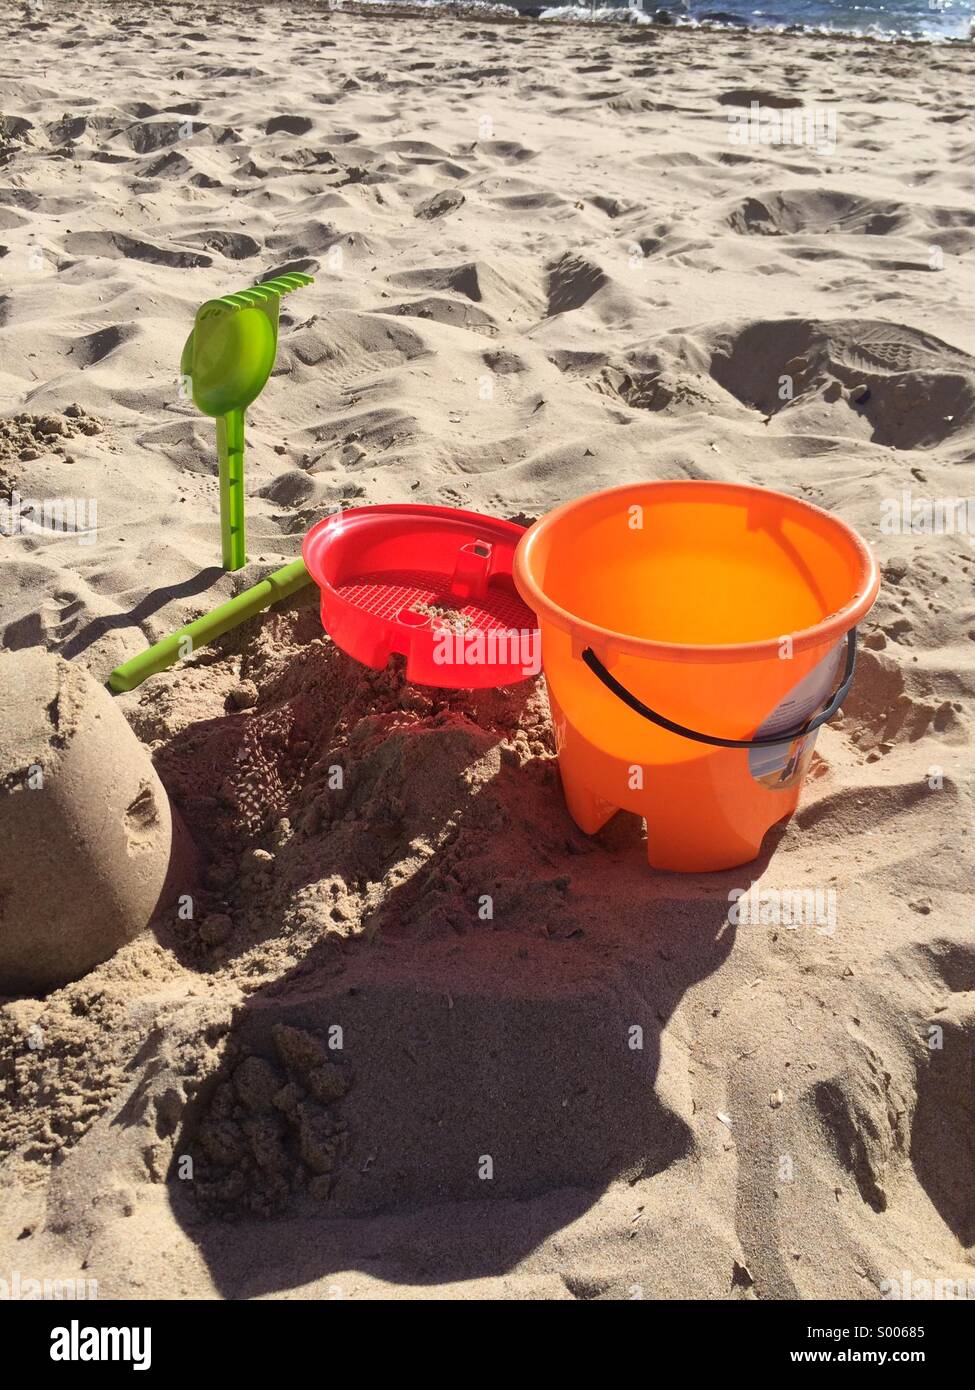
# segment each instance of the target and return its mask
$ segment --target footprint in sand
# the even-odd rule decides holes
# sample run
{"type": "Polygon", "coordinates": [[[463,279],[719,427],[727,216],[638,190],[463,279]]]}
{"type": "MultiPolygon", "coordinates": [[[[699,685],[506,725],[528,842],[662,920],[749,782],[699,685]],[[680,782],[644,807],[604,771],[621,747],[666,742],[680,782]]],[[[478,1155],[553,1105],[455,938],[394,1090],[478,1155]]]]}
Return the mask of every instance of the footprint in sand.
{"type": "Polygon", "coordinates": [[[842,433],[859,432],[858,420],[866,421],[872,441],[898,449],[933,448],[975,424],[975,359],[937,338],[907,326],[889,322],[851,319],[823,322],[798,318],[753,322],[739,329],[719,330],[712,336],[710,370],[715,381],[742,403],[771,417],[779,414],[799,420],[801,410],[814,405],[853,413],[834,425],[842,433]],[[792,394],[783,399],[781,385],[783,376],[791,380],[792,394]]]}
{"type": "Polygon", "coordinates": [[[847,232],[868,235],[882,235],[903,229],[911,220],[911,210],[898,202],[883,202],[827,189],[796,189],[747,197],[737,205],[724,220],[733,231],[747,235],[780,236],[797,233],[814,233],[821,234],[847,232]]]}
{"type": "Polygon", "coordinates": [[[975,212],[965,209],[913,206],[893,200],[882,201],[830,189],[793,189],[750,196],[738,203],[724,220],[733,231],[746,235],[781,236],[799,233],[826,234],[847,233],[874,236],[882,236],[912,228],[917,230],[966,228],[975,225],[975,212]]]}
{"type": "Polygon", "coordinates": [[[254,238],[243,233],[213,230],[194,233],[186,239],[200,242],[205,250],[215,252],[231,260],[241,260],[251,258],[261,251],[261,243],[254,238]]]}

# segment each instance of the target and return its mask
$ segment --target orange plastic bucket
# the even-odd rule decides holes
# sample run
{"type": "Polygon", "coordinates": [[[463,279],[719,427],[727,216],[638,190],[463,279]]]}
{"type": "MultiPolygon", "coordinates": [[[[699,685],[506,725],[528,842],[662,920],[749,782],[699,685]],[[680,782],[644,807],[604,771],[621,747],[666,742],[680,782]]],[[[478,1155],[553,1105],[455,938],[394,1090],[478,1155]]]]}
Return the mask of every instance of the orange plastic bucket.
{"type": "Polygon", "coordinates": [[[880,580],[872,553],[852,529],[828,513],[789,496],[749,486],[694,481],[637,483],[580,498],[542,517],[522,538],[513,561],[516,587],[538,618],[563,785],[570,813],[583,831],[594,833],[620,808],[646,819],[649,862],[656,868],[684,871],[724,870],[755,858],[768,828],[794,812],[818,727],[837,710],[853,679],[857,624],[876,599],[880,580]]]}

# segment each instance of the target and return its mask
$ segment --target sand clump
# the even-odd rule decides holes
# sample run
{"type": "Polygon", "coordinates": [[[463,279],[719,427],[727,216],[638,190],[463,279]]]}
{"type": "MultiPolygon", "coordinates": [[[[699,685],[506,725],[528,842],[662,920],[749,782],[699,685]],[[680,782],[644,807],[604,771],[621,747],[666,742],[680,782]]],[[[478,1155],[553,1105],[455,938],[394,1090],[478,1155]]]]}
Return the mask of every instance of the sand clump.
{"type": "Polygon", "coordinates": [[[350,1086],[347,1069],[329,1059],[327,1047],[310,1033],[281,1024],[272,1030],[275,1054],[272,1060],[249,1052],[233,1063],[229,1081],[220,1081],[195,1132],[198,1169],[195,1181],[195,1197],[205,1208],[220,1213],[248,1211],[265,1217],[285,1209],[294,1190],[301,1189],[320,1202],[328,1198],[343,1144],[345,1125],[335,1108],[350,1086]]]}
{"type": "Polygon", "coordinates": [[[63,412],[37,415],[24,412],[14,416],[0,419],[0,469],[7,465],[8,469],[13,462],[27,462],[41,458],[44,453],[54,451],[70,453],[70,439],[80,436],[90,437],[101,433],[104,427],[99,420],[75,403],[67,406],[63,412]]]}

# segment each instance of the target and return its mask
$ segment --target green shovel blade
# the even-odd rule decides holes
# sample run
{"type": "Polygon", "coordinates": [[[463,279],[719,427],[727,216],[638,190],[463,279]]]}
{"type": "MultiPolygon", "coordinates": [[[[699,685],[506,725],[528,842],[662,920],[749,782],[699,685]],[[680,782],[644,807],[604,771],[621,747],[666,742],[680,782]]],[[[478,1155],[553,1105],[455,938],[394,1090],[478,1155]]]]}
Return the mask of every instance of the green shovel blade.
{"type": "Polygon", "coordinates": [[[220,487],[220,506],[223,567],[228,570],[240,569],[246,562],[244,479],[244,412],[263,390],[274,365],[277,344],[280,296],[312,283],[312,277],[296,271],[203,304],[197,312],[194,327],[185,344],[181,360],[181,374],[191,380],[193,401],[202,412],[216,418],[220,487]]]}

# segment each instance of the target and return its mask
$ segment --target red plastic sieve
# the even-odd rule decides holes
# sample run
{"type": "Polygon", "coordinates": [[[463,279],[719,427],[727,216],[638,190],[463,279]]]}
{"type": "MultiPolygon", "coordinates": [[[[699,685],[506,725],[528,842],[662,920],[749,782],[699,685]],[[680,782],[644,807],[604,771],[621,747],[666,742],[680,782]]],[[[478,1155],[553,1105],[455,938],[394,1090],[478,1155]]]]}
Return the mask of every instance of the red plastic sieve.
{"type": "Polygon", "coordinates": [[[354,659],[379,670],[394,652],[406,656],[406,677],[414,683],[453,688],[486,688],[512,684],[539,672],[540,656],[536,617],[516,593],[512,577],[513,555],[525,529],[514,523],[451,508],[404,504],[352,509],[326,518],[309,531],[301,548],[305,565],[321,592],[321,623],[339,647],[354,659]]]}

